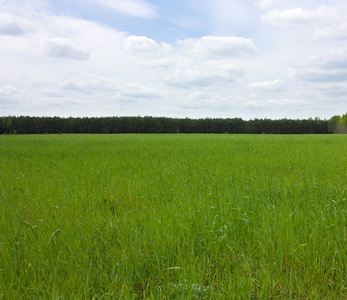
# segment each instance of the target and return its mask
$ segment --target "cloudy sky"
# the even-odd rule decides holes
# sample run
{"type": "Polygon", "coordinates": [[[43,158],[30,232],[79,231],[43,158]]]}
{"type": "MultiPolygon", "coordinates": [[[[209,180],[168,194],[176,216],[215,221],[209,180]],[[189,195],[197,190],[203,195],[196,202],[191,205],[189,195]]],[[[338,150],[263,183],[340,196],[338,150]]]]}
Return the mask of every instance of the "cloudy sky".
{"type": "Polygon", "coordinates": [[[209,117],[240,117],[244,119],[263,118],[278,119],[282,118],[301,119],[312,117],[329,118],[336,114],[341,115],[347,112],[347,1],[341,0],[134,0],[0,0],[0,116],[13,115],[77,117],[90,116],[156,116],[202,118],[209,117]]]}

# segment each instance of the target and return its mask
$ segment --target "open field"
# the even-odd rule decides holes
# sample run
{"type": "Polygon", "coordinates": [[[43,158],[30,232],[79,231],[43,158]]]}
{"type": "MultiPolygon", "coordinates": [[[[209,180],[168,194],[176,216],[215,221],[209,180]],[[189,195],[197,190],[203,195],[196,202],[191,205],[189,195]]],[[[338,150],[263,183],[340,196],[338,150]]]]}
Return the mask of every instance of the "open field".
{"type": "Polygon", "coordinates": [[[54,299],[93,299],[252,299],[286,298],[307,299],[342,299],[347,297],[347,135],[186,135],[174,134],[170,135],[76,135],[0,136],[0,298],[27,299],[47,298],[54,299]]]}

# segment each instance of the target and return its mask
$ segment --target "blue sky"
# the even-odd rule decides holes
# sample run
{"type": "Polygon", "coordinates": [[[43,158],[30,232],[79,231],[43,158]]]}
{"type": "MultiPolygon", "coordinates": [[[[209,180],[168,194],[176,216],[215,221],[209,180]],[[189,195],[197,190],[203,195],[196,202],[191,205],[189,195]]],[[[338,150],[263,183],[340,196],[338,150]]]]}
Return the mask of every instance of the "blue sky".
{"type": "Polygon", "coordinates": [[[240,117],[244,119],[263,118],[305,118],[318,116],[322,119],[347,112],[347,2],[342,0],[306,0],[302,1],[268,0],[189,0],[181,1],[111,0],[30,0],[0,0],[0,115],[63,116],[158,116],[199,118],[210,117],[240,117]]]}

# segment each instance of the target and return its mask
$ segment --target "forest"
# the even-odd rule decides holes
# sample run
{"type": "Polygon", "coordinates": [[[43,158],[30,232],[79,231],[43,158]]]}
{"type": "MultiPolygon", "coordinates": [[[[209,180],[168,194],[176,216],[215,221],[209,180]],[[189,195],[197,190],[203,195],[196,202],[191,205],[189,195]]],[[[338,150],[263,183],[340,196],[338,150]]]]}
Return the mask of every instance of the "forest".
{"type": "Polygon", "coordinates": [[[70,118],[56,117],[8,116],[0,117],[0,134],[51,134],[74,133],[92,133],[97,134],[120,133],[211,133],[250,134],[316,134],[347,133],[347,113],[341,116],[337,115],[327,120],[322,120],[317,117],[313,119],[281,119],[277,120],[265,119],[260,119],[244,120],[240,118],[200,118],[200,119],[141,116],[87,117],[68,117],[70,118]]]}

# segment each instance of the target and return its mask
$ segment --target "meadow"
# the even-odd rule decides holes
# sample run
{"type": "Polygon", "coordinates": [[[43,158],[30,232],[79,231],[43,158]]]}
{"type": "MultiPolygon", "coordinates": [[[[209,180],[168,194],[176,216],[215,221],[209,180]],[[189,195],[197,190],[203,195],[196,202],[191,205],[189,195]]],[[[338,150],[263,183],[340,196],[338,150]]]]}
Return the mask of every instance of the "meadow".
{"type": "Polygon", "coordinates": [[[0,135],[0,298],[9,299],[267,299],[275,298],[312,299],[347,299],[347,152],[347,135],[232,135],[228,134],[116,135],[64,135],[0,135]]]}

